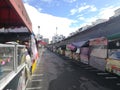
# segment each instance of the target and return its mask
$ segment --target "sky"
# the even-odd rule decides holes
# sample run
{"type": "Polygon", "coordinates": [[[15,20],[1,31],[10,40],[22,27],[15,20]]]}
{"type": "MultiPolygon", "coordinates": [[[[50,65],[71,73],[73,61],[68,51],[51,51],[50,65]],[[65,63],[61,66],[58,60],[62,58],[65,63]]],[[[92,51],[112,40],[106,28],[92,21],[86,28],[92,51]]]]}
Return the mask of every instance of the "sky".
{"type": "Polygon", "coordinates": [[[32,23],[33,32],[36,34],[40,34],[43,35],[44,38],[49,38],[51,41],[52,36],[57,35],[55,34],[61,35],[61,34],[67,37],[72,32],[74,32],[78,30],[78,29],[87,25],[91,25],[91,23],[98,19],[109,19],[109,17],[113,16],[116,9],[120,8],[120,0],[23,0],[24,5],[32,23]],[[40,28],[37,27],[40,26],[40,28]]]}

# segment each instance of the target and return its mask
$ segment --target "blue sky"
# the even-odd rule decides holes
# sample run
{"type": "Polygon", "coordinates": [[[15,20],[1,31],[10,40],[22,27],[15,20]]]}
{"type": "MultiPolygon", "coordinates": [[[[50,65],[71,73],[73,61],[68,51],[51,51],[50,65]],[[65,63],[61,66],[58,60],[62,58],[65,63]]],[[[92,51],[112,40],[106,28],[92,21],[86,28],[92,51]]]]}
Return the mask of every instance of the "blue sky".
{"type": "Polygon", "coordinates": [[[70,35],[68,34],[75,31],[79,28],[89,24],[92,22],[93,22],[98,19],[107,19],[111,16],[114,15],[114,10],[120,8],[120,0],[23,0],[25,7],[33,24],[33,26],[35,33],[38,33],[37,27],[38,25],[41,26],[40,31],[40,33],[47,37],[52,37],[55,33],[55,28],[58,27],[58,33],[66,36],[70,35]],[[49,32],[49,33],[51,35],[45,34],[49,32]],[[47,27],[49,28],[46,28],[47,27]]]}

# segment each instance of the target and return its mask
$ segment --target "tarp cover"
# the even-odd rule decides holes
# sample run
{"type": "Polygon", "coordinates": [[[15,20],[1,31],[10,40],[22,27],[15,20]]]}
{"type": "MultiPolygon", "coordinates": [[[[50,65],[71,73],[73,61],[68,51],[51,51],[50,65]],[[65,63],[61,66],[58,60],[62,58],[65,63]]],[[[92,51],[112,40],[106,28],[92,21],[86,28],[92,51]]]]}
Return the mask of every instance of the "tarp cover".
{"type": "Polygon", "coordinates": [[[47,42],[40,40],[39,39],[38,44],[44,45],[47,45],[47,42]]]}
{"type": "Polygon", "coordinates": [[[115,33],[117,34],[113,34],[107,37],[108,40],[111,40],[120,39],[120,33],[115,33]]]}
{"type": "Polygon", "coordinates": [[[71,50],[74,50],[75,48],[76,47],[71,44],[68,44],[67,47],[68,48],[71,50]]]}
{"type": "Polygon", "coordinates": [[[75,47],[79,48],[85,45],[88,41],[82,41],[78,42],[73,42],[72,45],[77,46],[75,47]]]}

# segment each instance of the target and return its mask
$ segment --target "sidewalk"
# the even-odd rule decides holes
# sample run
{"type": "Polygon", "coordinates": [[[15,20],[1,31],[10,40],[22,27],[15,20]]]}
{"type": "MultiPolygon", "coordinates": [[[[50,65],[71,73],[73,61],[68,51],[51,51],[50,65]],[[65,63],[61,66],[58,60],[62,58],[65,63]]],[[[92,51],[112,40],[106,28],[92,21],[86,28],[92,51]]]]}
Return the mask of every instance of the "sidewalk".
{"type": "Polygon", "coordinates": [[[44,72],[45,70],[44,69],[43,62],[42,62],[44,58],[44,51],[46,50],[42,49],[41,50],[40,52],[39,50],[40,55],[38,60],[37,63],[36,69],[32,75],[31,79],[28,83],[27,88],[26,86],[26,90],[47,90],[47,87],[49,86],[44,86],[47,85],[46,79],[47,79],[45,73],[44,72]],[[43,82],[43,80],[44,80],[44,81],[43,82]],[[45,83],[46,83],[46,84],[45,84],[45,83]]]}

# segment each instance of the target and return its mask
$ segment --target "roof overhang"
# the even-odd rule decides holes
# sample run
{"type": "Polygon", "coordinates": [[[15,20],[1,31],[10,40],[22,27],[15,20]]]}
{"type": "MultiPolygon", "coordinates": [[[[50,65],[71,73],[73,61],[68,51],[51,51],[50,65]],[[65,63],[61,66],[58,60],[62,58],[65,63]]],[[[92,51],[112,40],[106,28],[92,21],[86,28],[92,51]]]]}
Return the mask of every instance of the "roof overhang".
{"type": "Polygon", "coordinates": [[[28,31],[31,32],[32,32],[32,24],[29,18],[29,16],[28,16],[23,4],[21,0],[0,0],[0,28],[14,28],[18,27],[16,28],[21,27],[27,27],[28,31]]]}

